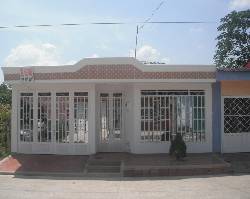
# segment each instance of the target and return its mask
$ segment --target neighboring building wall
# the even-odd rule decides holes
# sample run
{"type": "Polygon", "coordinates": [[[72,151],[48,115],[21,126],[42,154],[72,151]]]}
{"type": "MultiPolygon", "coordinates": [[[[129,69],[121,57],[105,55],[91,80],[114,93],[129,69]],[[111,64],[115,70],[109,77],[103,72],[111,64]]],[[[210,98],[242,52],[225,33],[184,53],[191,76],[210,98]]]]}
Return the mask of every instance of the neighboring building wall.
{"type": "Polygon", "coordinates": [[[213,152],[221,152],[221,86],[220,82],[215,82],[217,83],[213,83],[212,87],[213,99],[213,106],[212,110],[213,114],[212,113],[213,133],[213,152]]]}
{"type": "MultiPolygon", "coordinates": [[[[222,146],[221,153],[244,152],[250,152],[250,143],[249,118],[250,113],[248,112],[249,108],[250,90],[250,80],[241,80],[236,81],[231,79],[229,80],[222,80],[221,83],[221,114],[221,134],[222,140],[221,144],[222,146]]],[[[250,78],[250,73],[239,73],[243,75],[240,77],[246,77],[250,78]]]]}
{"type": "Polygon", "coordinates": [[[250,96],[250,80],[248,81],[240,80],[242,81],[221,81],[221,95],[224,96],[250,96]]]}

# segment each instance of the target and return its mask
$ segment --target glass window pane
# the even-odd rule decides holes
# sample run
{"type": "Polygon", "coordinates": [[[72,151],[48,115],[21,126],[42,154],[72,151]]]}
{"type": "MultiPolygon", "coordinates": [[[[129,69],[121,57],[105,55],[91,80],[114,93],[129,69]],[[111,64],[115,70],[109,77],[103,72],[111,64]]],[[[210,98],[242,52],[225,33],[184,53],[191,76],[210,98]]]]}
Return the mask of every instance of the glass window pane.
{"type": "Polygon", "coordinates": [[[143,122],[141,120],[141,138],[145,141],[169,141],[170,136],[172,139],[177,133],[181,133],[184,137],[185,141],[196,141],[194,142],[203,141],[205,138],[205,91],[201,90],[194,90],[190,91],[186,90],[142,90],[141,93],[141,119],[143,122]],[[199,132],[199,136],[195,136],[194,132],[199,132]],[[164,131],[168,130],[170,132],[168,134],[164,131]],[[164,138],[166,134],[168,138],[164,138]]]}

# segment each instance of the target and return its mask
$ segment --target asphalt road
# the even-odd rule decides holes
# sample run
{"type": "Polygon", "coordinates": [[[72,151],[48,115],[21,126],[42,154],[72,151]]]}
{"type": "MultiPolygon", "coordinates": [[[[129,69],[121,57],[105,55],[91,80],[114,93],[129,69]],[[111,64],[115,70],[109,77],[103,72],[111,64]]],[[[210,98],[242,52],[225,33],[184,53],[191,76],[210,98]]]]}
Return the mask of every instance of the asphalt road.
{"type": "Polygon", "coordinates": [[[30,198],[34,199],[51,198],[58,198],[62,199],[67,198],[103,198],[108,199],[127,198],[125,199],[134,198],[138,199],[157,198],[169,198],[173,199],[178,198],[185,199],[185,198],[189,199],[200,198],[198,199],[214,198],[239,199],[250,198],[250,175],[244,175],[232,176],[228,175],[224,176],[210,176],[188,177],[175,177],[153,178],[104,178],[100,179],[94,178],[61,178],[25,176],[26,177],[18,176],[10,176],[0,175],[0,198],[6,199],[10,198],[12,199],[19,198],[17,199],[30,198]]]}

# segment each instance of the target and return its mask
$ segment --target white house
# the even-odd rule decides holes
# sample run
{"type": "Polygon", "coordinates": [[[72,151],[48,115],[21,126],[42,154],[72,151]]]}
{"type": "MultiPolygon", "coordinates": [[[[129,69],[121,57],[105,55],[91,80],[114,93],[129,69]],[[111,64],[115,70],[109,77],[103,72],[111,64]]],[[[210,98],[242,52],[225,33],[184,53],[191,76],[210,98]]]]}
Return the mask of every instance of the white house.
{"type": "Polygon", "coordinates": [[[55,66],[9,67],[3,67],[5,80],[12,85],[12,113],[11,146],[12,152],[35,154],[93,154],[97,152],[113,152],[148,153],[168,153],[171,138],[177,133],[182,133],[189,153],[213,152],[212,132],[212,86],[216,81],[216,68],[212,65],[176,65],[154,64],[144,64],[133,58],[90,58],[84,59],[73,65],[55,66]]]}

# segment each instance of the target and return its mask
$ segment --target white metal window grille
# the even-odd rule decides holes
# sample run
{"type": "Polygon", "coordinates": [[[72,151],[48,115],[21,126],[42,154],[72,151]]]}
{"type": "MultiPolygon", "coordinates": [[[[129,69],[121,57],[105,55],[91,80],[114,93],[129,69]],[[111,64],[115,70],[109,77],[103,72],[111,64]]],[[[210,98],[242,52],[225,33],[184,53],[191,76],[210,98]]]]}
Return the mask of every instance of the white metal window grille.
{"type": "Polygon", "coordinates": [[[51,93],[38,93],[38,117],[37,115],[38,123],[38,142],[51,142],[52,137],[51,118],[51,93]]]}
{"type": "Polygon", "coordinates": [[[174,138],[177,133],[180,133],[183,137],[185,141],[198,142],[205,141],[205,91],[196,90],[183,90],[179,91],[175,90],[149,90],[145,91],[141,91],[141,140],[144,141],[152,142],[169,141],[174,138]]]}
{"type": "Polygon", "coordinates": [[[107,93],[103,93],[101,94],[100,95],[100,128],[101,126],[100,133],[100,138],[101,142],[106,142],[110,140],[111,139],[116,140],[120,140],[121,138],[122,124],[122,102],[123,104],[122,97],[122,93],[115,93],[111,94],[107,93]]]}
{"type": "Polygon", "coordinates": [[[224,132],[225,134],[244,133],[250,133],[250,97],[227,97],[229,98],[224,98],[224,132]]]}
{"type": "Polygon", "coordinates": [[[20,141],[25,142],[32,142],[33,140],[33,126],[34,122],[33,113],[33,94],[31,93],[21,93],[20,96],[20,136],[20,141]]]}
{"type": "Polygon", "coordinates": [[[56,93],[56,142],[63,143],[69,143],[70,139],[69,136],[70,133],[69,128],[69,93],[56,93]]]}
{"type": "Polygon", "coordinates": [[[74,142],[77,143],[88,143],[88,93],[86,92],[75,92],[74,95],[74,142]]]}

